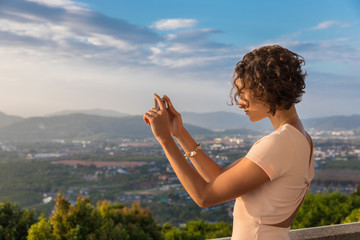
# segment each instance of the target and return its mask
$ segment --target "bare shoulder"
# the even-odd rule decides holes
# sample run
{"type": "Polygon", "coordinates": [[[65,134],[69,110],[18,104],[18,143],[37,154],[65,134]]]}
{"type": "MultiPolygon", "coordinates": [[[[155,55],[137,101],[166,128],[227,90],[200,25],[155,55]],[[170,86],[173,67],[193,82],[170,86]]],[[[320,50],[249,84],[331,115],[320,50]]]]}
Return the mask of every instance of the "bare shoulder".
{"type": "Polygon", "coordinates": [[[312,147],[313,144],[311,136],[309,135],[303,126],[301,122],[296,122],[292,123],[288,123],[295,128],[301,133],[303,134],[303,135],[306,139],[311,147],[312,147]]]}

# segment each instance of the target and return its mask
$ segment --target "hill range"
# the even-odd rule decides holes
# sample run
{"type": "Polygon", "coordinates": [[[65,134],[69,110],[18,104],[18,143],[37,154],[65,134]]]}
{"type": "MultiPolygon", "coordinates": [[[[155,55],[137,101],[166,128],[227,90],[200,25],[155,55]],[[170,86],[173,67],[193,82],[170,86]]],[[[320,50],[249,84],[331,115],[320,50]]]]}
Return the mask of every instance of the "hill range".
{"type": "MultiPolygon", "coordinates": [[[[129,115],[112,111],[102,110],[98,110],[74,111],[66,111],[49,115],[44,117],[37,117],[23,118],[0,113],[0,141],[20,141],[62,139],[105,139],[128,138],[146,138],[152,136],[151,130],[143,121],[142,116],[138,115],[129,115]]],[[[181,114],[185,126],[191,134],[198,135],[214,135],[234,133],[247,134],[263,134],[271,130],[271,125],[269,121],[264,120],[257,123],[251,123],[246,116],[234,113],[228,112],[196,113],[186,112],[181,114]]],[[[360,134],[360,115],[353,115],[351,116],[336,116],[320,118],[304,119],[303,122],[307,129],[326,130],[355,130],[356,134],[360,134]]]]}

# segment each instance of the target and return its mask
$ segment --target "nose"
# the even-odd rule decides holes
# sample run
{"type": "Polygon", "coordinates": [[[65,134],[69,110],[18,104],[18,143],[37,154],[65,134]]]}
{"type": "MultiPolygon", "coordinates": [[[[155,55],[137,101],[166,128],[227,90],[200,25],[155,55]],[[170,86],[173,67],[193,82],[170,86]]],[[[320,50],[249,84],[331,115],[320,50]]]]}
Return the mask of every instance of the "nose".
{"type": "Polygon", "coordinates": [[[237,108],[244,109],[246,108],[246,104],[245,101],[244,101],[240,99],[237,105],[239,107],[237,108]]]}

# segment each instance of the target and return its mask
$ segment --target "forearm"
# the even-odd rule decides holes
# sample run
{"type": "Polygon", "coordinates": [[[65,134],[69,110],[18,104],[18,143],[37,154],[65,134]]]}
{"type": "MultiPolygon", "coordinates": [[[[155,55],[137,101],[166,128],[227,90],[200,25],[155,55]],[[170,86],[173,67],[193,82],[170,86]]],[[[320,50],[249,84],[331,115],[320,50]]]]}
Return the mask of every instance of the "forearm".
{"type": "Polygon", "coordinates": [[[204,194],[206,187],[207,183],[203,177],[197,172],[185,158],[173,139],[172,138],[167,141],[160,142],[169,161],[173,169],[181,183],[185,189],[191,197],[199,206],[203,206],[204,194]]]}
{"type": "MultiPolygon", "coordinates": [[[[217,163],[201,150],[199,150],[195,156],[189,158],[193,165],[196,169],[207,182],[209,182],[215,178],[220,174],[222,173],[224,169],[217,164],[217,163]]],[[[176,136],[177,141],[178,141],[185,153],[187,153],[194,150],[197,144],[196,142],[185,128],[184,128],[178,136],[176,136]]]]}

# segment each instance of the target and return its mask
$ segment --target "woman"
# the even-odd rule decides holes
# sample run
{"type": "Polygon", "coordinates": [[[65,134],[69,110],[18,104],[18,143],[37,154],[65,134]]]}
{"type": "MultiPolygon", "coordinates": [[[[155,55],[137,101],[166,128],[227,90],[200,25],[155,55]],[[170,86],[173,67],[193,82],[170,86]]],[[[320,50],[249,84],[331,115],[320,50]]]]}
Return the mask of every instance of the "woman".
{"type": "Polygon", "coordinates": [[[278,45],[261,47],[247,54],[235,67],[233,80],[232,99],[240,109],[244,110],[252,123],[269,117],[274,129],[272,133],[262,138],[254,144],[245,157],[234,162],[230,166],[223,168],[205,154],[183,126],[181,115],[176,111],[169,98],[165,95],[162,99],[156,94],[155,98],[161,109],[153,108],[144,114],[144,121],[150,126],[155,137],[163,148],[168,159],[180,181],[193,200],[201,207],[208,207],[235,199],[233,229],[232,240],[245,239],[278,240],[289,239],[289,231],[291,223],[304,199],[314,174],[314,167],[312,157],[313,144],[311,138],[304,128],[296,111],[295,104],[299,102],[304,91],[306,74],[301,68],[304,62],[302,57],[278,45]],[[177,139],[186,154],[184,156],[174,141],[173,137],[177,139]],[[194,167],[187,161],[186,157],[189,157],[194,167]]]}

